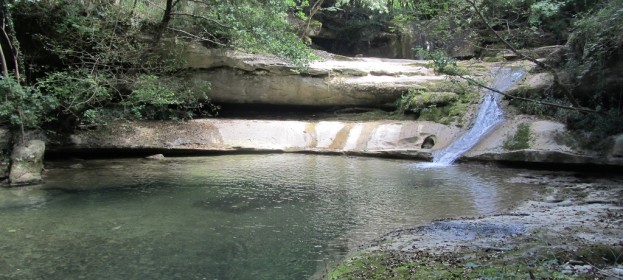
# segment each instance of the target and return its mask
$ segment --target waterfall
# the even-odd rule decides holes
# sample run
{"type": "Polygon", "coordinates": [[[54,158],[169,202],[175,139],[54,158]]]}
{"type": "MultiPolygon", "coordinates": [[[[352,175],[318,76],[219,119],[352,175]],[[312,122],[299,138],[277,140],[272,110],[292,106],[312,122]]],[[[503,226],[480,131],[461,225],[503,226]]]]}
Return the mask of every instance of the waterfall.
{"type": "MultiPolygon", "coordinates": [[[[482,103],[472,127],[455,141],[445,148],[435,152],[433,155],[433,162],[437,165],[443,166],[452,164],[458,158],[477,144],[483,136],[489,132],[494,127],[504,120],[503,112],[499,105],[499,101],[503,95],[490,90],[486,90],[482,103]]],[[[493,80],[489,86],[490,87],[499,91],[504,92],[521,79],[526,71],[522,69],[513,69],[509,67],[502,67],[492,69],[493,80]]]]}

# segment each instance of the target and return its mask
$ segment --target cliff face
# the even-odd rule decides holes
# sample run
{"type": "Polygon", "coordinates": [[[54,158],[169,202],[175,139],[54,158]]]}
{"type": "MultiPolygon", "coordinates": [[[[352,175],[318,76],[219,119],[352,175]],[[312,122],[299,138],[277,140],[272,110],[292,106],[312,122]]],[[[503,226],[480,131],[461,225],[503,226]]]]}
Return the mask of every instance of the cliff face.
{"type": "Polygon", "coordinates": [[[411,88],[415,87],[434,92],[449,85],[445,76],[435,74],[433,70],[411,60],[382,59],[378,58],[355,58],[337,57],[312,63],[307,69],[300,69],[276,58],[246,54],[230,51],[207,49],[199,45],[188,47],[187,56],[186,74],[183,82],[197,85],[208,80],[211,84],[209,96],[214,103],[293,105],[316,106],[349,106],[394,107],[397,100],[411,88]]]}
{"type": "MultiPolygon", "coordinates": [[[[169,153],[246,152],[300,152],[337,153],[399,157],[430,160],[434,152],[450,144],[469,126],[469,121],[462,127],[423,121],[400,121],[384,120],[374,121],[340,120],[339,116],[328,120],[309,120],[301,116],[295,120],[271,119],[264,116],[263,120],[243,119],[208,119],[187,121],[123,122],[92,130],[77,131],[64,142],[51,145],[50,151],[60,153],[106,152],[169,153]]],[[[277,59],[227,51],[205,49],[199,45],[188,50],[187,82],[211,81],[212,87],[209,96],[215,103],[326,106],[366,106],[378,108],[384,105],[391,107],[410,88],[417,88],[431,94],[447,94],[448,84],[452,84],[447,77],[436,75],[420,61],[367,58],[344,60],[329,59],[312,64],[308,69],[300,70],[277,59]]],[[[615,139],[610,150],[599,153],[584,150],[573,144],[574,137],[563,124],[522,115],[510,115],[505,122],[483,138],[477,146],[463,156],[462,160],[494,161],[533,164],[538,163],[608,165],[622,165],[620,141],[615,139]],[[521,149],[509,148],[507,142],[513,139],[522,125],[528,125],[526,143],[521,149]]],[[[528,68],[528,75],[510,92],[541,91],[552,81],[548,75],[528,68]]],[[[499,64],[480,64],[481,75],[499,64]]]]}

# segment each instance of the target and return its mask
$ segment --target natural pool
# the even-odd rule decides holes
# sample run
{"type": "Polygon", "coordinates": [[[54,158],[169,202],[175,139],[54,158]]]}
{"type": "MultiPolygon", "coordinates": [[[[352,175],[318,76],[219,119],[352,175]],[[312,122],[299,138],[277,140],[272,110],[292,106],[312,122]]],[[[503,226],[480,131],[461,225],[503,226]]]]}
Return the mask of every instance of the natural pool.
{"type": "Polygon", "coordinates": [[[410,161],[338,156],[287,154],[237,155],[165,159],[161,161],[137,159],[91,160],[69,169],[77,162],[52,162],[47,165],[46,182],[42,187],[0,189],[0,279],[304,279],[321,274],[325,267],[355,246],[396,228],[423,224],[439,218],[486,215],[504,210],[529,197],[535,189],[508,179],[525,170],[495,168],[478,165],[461,165],[444,168],[420,169],[410,161]]]}

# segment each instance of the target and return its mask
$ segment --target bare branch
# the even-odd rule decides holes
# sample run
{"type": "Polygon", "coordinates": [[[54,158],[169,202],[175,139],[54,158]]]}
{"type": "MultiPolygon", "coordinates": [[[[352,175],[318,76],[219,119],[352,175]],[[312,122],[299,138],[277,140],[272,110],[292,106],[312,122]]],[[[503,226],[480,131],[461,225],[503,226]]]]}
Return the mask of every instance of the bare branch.
{"type": "Polygon", "coordinates": [[[185,13],[173,13],[170,15],[177,16],[185,16],[190,17],[197,18],[209,21],[216,24],[221,27],[231,29],[233,28],[230,26],[228,26],[214,19],[209,18],[204,16],[191,14],[185,13]]]}
{"type": "Polygon", "coordinates": [[[479,87],[489,90],[493,92],[498,93],[508,98],[513,99],[536,103],[540,104],[559,108],[568,110],[572,110],[581,112],[586,113],[593,113],[602,114],[601,112],[581,107],[568,106],[529,98],[517,96],[509,94],[488,86],[474,79],[464,75],[457,74],[456,76],[469,82],[479,87]]]}
{"type": "Polygon", "coordinates": [[[173,31],[181,33],[191,38],[197,39],[197,40],[209,42],[220,46],[226,47],[228,46],[224,44],[211,39],[193,34],[188,32],[184,30],[173,28],[169,27],[168,29],[173,31]]]}
{"type": "MultiPolygon", "coordinates": [[[[574,107],[581,107],[579,103],[575,99],[571,91],[567,86],[562,83],[557,71],[553,67],[534,58],[530,56],[526,55],[522,53],[506,40],[499,35],[488,22],[476,4],[474,0],[464,0],[473,7],[475,12],[488,29],[493,33],[498,40],[504,44],[507,48],[520,57],[526,60],[530,61],[534,63],[538,66],[552,73],[554,79],[554,83],[561,88],[565,96],[574,107]]],[[[593,110],[582,108],[584,110],[579,110],[584,112],[593,110]]]]}

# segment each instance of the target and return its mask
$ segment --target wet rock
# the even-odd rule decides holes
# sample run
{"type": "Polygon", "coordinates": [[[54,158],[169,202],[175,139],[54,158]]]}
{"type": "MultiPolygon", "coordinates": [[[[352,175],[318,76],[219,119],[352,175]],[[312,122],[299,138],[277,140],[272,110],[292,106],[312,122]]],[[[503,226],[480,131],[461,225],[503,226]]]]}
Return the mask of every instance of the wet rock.
{"type": "Polygon", "coordinates": [[[77,164],[73,164],[68,167],[71,169],[83,169],[84,167],[84,165],[80,163],[75,163],[77,164]]]}
{"type": "Polygon", "coordinates": [[[45,148],[45,143],[41,140],[29,140],[22,143],[16,144],[11,155],[11,165],[9,179],[11,185],[24,185],[40,183],[42,181],[43,159],[45,148]]]}
{"type": "Polygon", "coordinates": [[[165,156],[162,154],[155,154],[153,155],[152,155],[145,157],[145,159],[154,160],[161,160],[165,159],[165,156]]]}

